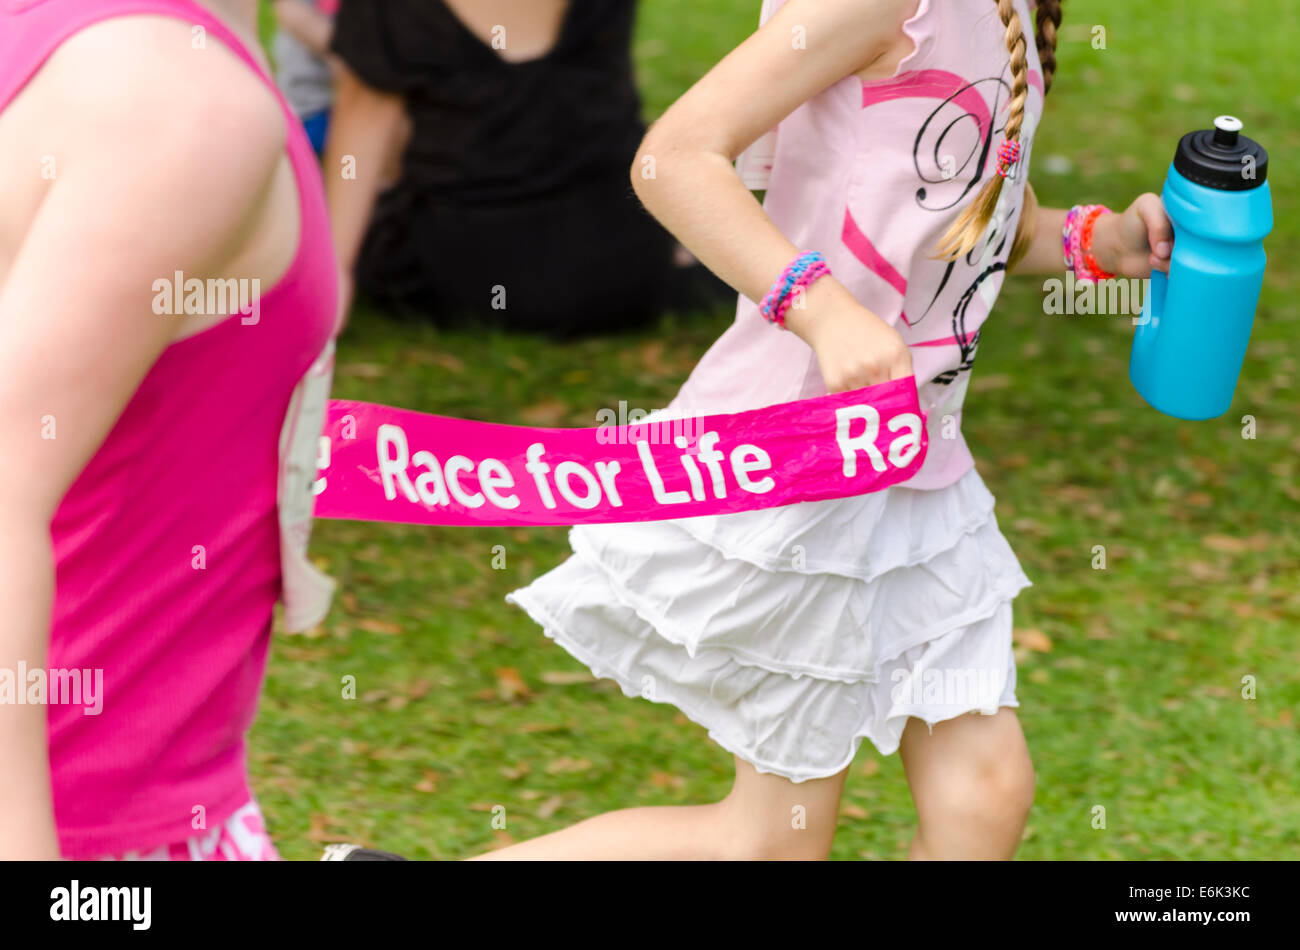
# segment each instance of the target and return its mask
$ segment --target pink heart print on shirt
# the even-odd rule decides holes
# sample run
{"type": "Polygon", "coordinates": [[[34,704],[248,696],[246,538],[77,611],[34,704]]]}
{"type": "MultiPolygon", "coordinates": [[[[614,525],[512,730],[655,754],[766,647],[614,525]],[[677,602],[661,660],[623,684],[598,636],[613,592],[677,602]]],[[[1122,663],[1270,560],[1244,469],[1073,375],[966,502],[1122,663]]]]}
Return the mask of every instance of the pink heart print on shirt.
{"type": "MultiPolygon", "coordinates": [[[[893,81],[862,83],[862,110],[881,110],[904,100],[931,99],[939,102],[915,131],[910,152],[911,171],[916,182],[915,207],[945,216],[936,222],[934,243],[946,228],[948,212],[987,182],[990,156],[995,153],[1001,127],[995,127],[994,114],[1004,113],[1011,85],[1004,77],[989,77],[971,82],[947,70],[926,69],[904,74],[893,81]],[[992,89],[993,107],[984,96],[992,89]]],[[[911,347],[959,347],[962,369],[970,367],[987,309],[969,310],[981,285],[992,277],[1000,281],[1011,246],[1004,226],[1016,215],[1008,208],[1000,226],[995,225],[986,242],[960,262],[922,260],[911,268],[915,283],[934,292],[910,308],[905,303],[901,315],[903,337],[911,347]],[[951,332],[909,332],[936,310],[952,313],[951,332]]],[[[854,258],[906,301],[910,283],[863,228],[862,220],[885,230],[890,224],[867,212],[855,216],[852,197],[845,209],[841,239],[854,258]]],[[[1031,70],[1028,83],[1042,94],[1043,82],[1040,71],[1031,70]]],[[[950,382],[955,372],[937,376],[936,382],[950,382]]]]}

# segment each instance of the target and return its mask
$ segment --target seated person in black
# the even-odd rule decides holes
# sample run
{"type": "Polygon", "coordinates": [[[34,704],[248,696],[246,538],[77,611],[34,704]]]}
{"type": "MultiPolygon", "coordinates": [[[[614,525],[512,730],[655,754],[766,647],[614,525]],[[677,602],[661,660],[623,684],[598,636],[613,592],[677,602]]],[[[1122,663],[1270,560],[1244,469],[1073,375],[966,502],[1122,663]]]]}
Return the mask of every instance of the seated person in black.
{"type": "Polygon", "coordinates": [[[629,169],[644,131],[629,53],[636,0],[342,0],[331,47],[343,63],[325,167],[335,238],[342,266],[361,292],[389,310],[418,312],[443,322],[460,316],[489,321],[509,328],[568,333],[617,329],[643,322],[669,304],[669,283],[680,280],[671,237],[643,210],[629,187],[629,169]]]}

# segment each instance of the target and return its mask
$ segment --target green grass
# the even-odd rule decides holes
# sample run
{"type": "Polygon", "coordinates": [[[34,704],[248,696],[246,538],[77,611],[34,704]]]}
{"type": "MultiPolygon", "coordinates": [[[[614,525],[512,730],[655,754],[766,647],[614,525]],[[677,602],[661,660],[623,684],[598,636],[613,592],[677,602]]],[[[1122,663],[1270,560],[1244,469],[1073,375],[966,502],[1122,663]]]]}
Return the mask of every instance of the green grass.
{"type": "MultiPolygon", "coordinates": [[[[1045,633],[1052,649],[1025,653],[1020,668],[1021,715],[1038,771],[1038,798],[1020,855],[1026,858],[1251,858],[1300,856],[1300,640],[1300,465],[1296,350],[1299,234],[1294,183],[1300,179],[1300,68],[1294,55],[1297,3],[1070,0],[1056,86],[1035,149],[1037,191],[1049,206],[1093,200],[1121,206],[1142,190],[1158,191],[1179,134],[1233,111],[1270,150],[1278,227],[1268,244],[1272,263],[1251,349],[1232,411],[1214,422],[1180,423],[1145,406],[1126,380],[1131,325],[1118,318],[1045,316],[1034,280],[1011,279],[984,337],[964,423],[982,474],[999,500],[999,520],[1035,584],[1016,601],[1016,627],[1045,633]],[[1091,48],[1091,25],[1107,27],[1107,50],[1091,48]],[[1068,156],[1064,174],[1045,174],[1047,156],[1068,156]],[[1093,546],[1107,547],[1107,569],[1092,569],[1093,546]],[[1242,439],[1241,418],[1257,419],[1257,439],[1242,439]],[[1106,808],[1106,829],[1091,827],[1096,805],[1106,808]],[[1256,698],[1241,698],[1246,676],[1256,678],[1256,698]]],[[[568,552],[564,529],[445,529],[321,522],[313,548],[345,592],[315,636],[278,637],[251,749],[255,788],[286,857],[314,858],[322,841],[355,840],[420,857],[460,858],[494,846],[493,806],[505,807],[510,839],[521,840],[615,807],[706,802],[729,788],[731,759],[672,708],[625,698],[610,683],[573,682],[580,667],[502,597],[558,563],[568,552]],[[341,699],[344,676],[356,677],[358,699],[341,699]],[[506,570],[492,569],[493,546],[506,548],[506,570]]],[[[731,315],[725,312],[668,320],[657,332],[561,345],[531,338],[440,332],[361,312],[341,343],[336,395],[499,422],[592,425],[601,406],[663,406],[731,315]]],[[[644,0],[636,52],[649,113],[657,113],[753,27],[757,0],[644,0]]],[[[852,768],[834,857],[890,858],[904,854],[914,818],[897,758],[882,759],[867,745],[852,768]]]]}

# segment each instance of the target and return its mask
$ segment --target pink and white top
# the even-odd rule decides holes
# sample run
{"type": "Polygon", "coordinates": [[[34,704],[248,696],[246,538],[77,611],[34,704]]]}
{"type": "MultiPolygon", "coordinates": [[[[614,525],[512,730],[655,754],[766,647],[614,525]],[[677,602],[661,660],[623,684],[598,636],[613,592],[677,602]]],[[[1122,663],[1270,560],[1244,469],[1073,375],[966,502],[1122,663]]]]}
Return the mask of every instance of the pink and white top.
{"type": "MultiPolygon", "coordinates": [[[[168,348],[148,373],[103,444],[66,495],[52,524],[56,586],[48,664],[52,669],[102,671],[102,706],[97,716],[74,704],[49,705],[49,745],[56,818],[64,857],[82,859],[149,849],[216,828],[249,802],[244,741],[260,692],[276,600],[285,586],[301,583],[282,556],[282,439],[314,449],[324,393],[302,422],[303,381],[332,337],[337,305],[337,275],[319,167],[301,126],[281,98],[300,209],[300,236],[296,256],[282,280],[261,294],[259,319],[251,324],[240,314],[168,348]]],[[[276,86],[223,23],[189,0],[0,0],[0,111],[15,99],[64,40],[97,22],[122,16],[161,15],[204,27],[209,41],[225,44],[274,91],[276,86]]],[[[290,541],[306,543],[301,526],[290,541]]]]}
{"type": "MultiPolygon", "coordinates": [[[[941,236],[996,171],[996,157],[1012,85],[1005,31],[993,0],[921,0],[903,29],[916,45],[889,79],[867,82],[850,75],[802,105],[742,156],[737,168],[752,189],[766,189],[765,211],[796,246],[822,252],[836,277],[859,301],[897,329],[911,349],[922,407],[928,414],[930,445],[926,463],[904,487],[938,489],[954,483],[974,465],[960,430],[962,407],[982,328],[1000,291],[1023,202],[1032,142],[1044,104],[1041,67],[1034,47],[1030,11],[1024,0],[1016,0],[1027,33],[1031,88],[1022,135],[1022,159],[1008,180],[986,240],[955,264],[934,259],[941,236]]],[[[755,302],[741,296],[735,322],[706,353],[670,407],[673,414],[732,412],[826,394],[814,352],[799,337],[765,323],[755,302]]],[[[766,0],[764,23],[785,0],[766,0]]]]}

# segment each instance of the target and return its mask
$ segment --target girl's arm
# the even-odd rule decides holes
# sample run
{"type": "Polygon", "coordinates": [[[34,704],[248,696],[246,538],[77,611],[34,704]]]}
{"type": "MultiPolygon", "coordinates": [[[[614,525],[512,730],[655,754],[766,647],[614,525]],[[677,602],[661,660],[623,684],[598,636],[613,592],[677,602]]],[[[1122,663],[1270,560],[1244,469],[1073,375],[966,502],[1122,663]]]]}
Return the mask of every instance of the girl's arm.
{"type": "Polygon", "coordinates": [[[303,0],[275,0],[274,7],[278,24],[319,57],[323,59],[330,58],[329,48],[333,30],[333,23],[330,17],[303,0]]]}
{"type": "Polygon", "coordinates": [[[395,179],[408,126],[404,102],[400,96],[374,89],[362,82],[350,69],[340,64],[336,74],[336,96],[324,161],[326,192],[334,241],[343,284],[340,300],[341,315],[346,315],[350,305],[353,275],[375,202],[381,190],[395,179]]]}
{"type": "MultiPolygon", "coordinates": [[[[155,314],[153,281],[182,272],[200,278],[214,275],[247,236],[250,214],[264,194],[283,148],[284,126],[278,105],[248,69],[231,55],[192,57],[184,22],[141,17],[108,21],[79,33],[55,53],[24,95],[31,108],[15,105],[4,114],[6,148],[59,155],[57,178],[47,183],[12,182],[20,197],[0,210],[35,206],[23,189],[44,188],[0,290],[0,670],[46,666],[55,573],[49,527],[63,496],[100,446],[148,371],[177,332],[178,317],[155,314]],[[167,135],[158,136],[159,117],[167,117],[167,135]]],[[[0,703],[0,859],[58,859],[59,853],[53,814],[44,706],[0,703]]]]}
{"type": "MultiPolygon", "coordinates": [[[[915,0],[790,0],[773,18],[710,71],[663,115],[647,134],[632,169],[632,185],[647,208],[711,270],[752,300],[760,300],[799,250],[777,228],[736,174],[732,163],[743,150],[802,104],[829,86],[894,53],[904,35],[901,26],[915,10],[915,0]]],[[[816,350],[825,383],[833,393],[911,374],[910,355],[898,334],[858,302],[834,278],[823,278],[808,288],[802,309],[790,309],[786,325],[816,350]]]]}
{"type": "MultiPolygon", "coordinates": [[[[1123,277],[1145,279],[1155,270],[1168,274],[1174,238],[1173,229],[1158,195],[1148,193],[1140,196],[1122,213],[1104,215],[1098,220],[1093,233],[1093,253],[1098,265],[1107,271],[1123,277]]],[[[1014,252],[1012,271],[1019,274],[1061,274],[1064,270],[1061,233],[1068,212],[1064,209],[1038,208],[1031,186],[1026,186],[1026,210],[1022,217],[1016,246],[1025,245],[1024,255],[1017,260],[1014,252]]]]}

